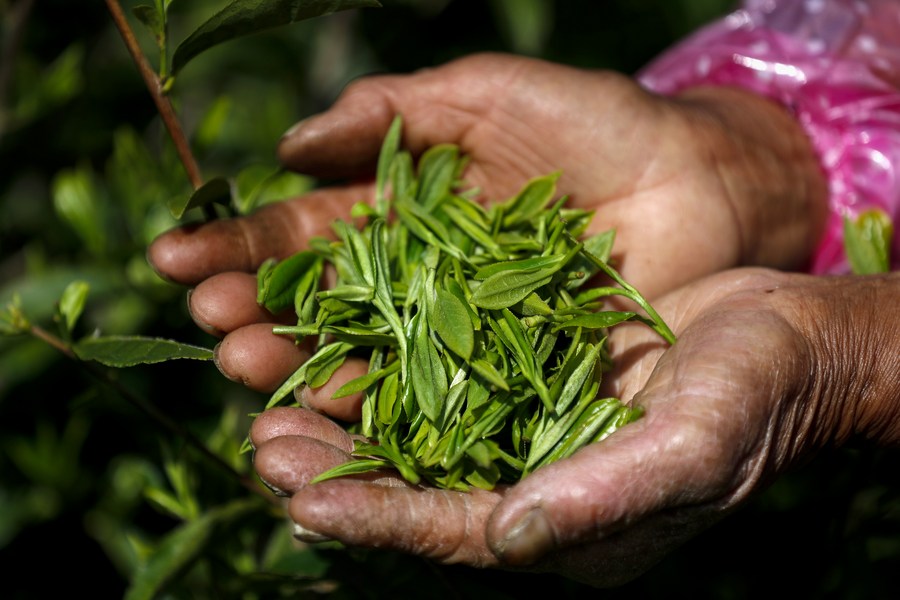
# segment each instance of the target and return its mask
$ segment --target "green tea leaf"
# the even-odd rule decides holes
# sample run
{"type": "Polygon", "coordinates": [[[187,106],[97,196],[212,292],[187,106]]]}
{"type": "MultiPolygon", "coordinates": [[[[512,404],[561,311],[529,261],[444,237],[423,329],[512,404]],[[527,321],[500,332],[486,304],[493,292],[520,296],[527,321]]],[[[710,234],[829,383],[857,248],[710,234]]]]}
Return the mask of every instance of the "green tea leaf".
{"type": "Polygon", "coordinates": [[[379,7],[377,0],[234,0],[205,22],[185,39],[176,49],[172,59],[172,75],[178,74],[190,60],[211,47],[235,38],[342,10],[366,7],[379,7]]]}
{"type": "Polygon", "coordinates": [[[232,192],[231,183],[223,177],[216,177],[206,182],[187,197],[172,197],[167,204],[174,218],[179,219],[190,209],[203,207],[215,203],[229,206],[232,201],[232,192]]]}
{"type": "Polygon", "coordinates": [[[365,328],[357,326],[326,326],[321,329],[321,333],[327,334],[341,341],[351,343],[357,346],[379,346],[396,345],[396,339],[392,333],[377,331],[370,328],[365,328]]]}
{"type": "MultiPolygon", "coordinates": [[[[615,230],[610,230],[590,237],[583,241],[585,250],[605,262],[609,261],[610,256],[615,238],[615,230]]],[[[589,260],[583,256],[578,256],[572,262],[570,266],[571,270],[583,273],[581,277],[570,280],[566,287],[571,290],[579,287],[583,285],[600,270],[589,260]]]]}
{"type": "Polygon", "coordinates": [[[562,254],[548,256],[542,256],[518,260],[495,262],[479,269],[474,275],[474,279],[479,280],[485,280],[495,275],[503,273],[534,273],[539,271],[548,269],[559,268],[565,258],[562,254]]]}
{"type": "Polygon", "coordinates": [[[563,329],[580,328],[591,330],[598,330],[608,328],[619,323],[633,319],[637,316],[636,313],[624,311],[603,311],[573,318],[553,326],[555,331],[563,329]]]}
{"type": "Polygon", "coordinates": [[[586,382],[594,373],[602,346],[598,344],[587,344],[584,349],[572,363],[576,367],[564,377],[560,377],[554,385],[558,382],[563,384],[555,405],[555,413],[560,414],[566,412],[571,404],[579,395],[584,388],[586,382]]]}
{"type": "MultiPolygon", "coordinates": [[[[529,462],[536,465],[535,468],[567,457],[591,441],[602,430],[617,426],[620,419],[629,411],[628,407],[622,406],[620,402],[613,398],[607,398],[592,401],[586,409],[578,414],[578,418],[568,426],[564,436],[555,445],[551,452],[542,460],[534,464],[529,456],[529,462]]],[[[571,420],[567,419],[567,423],[571,420]]]]}
{"type": "Polygon", "coordinates": [[[399,147],[402,128],[402,117],[398,114],[393,120],[383,141],[380,151],[376,174],[375,213],[382,217],[387,217],[388,211],[386,196],[386,191],[392,168],[396,169],[395,160],[399,147]]]}
{"type": "Polygon", "coordinates": [[[844,244],[848,260],[854,273],[859,274],[868,274],[881,273],[890,271],[890,256],[891,242],[893,235],[893,225],[887,214],[881,210],[873,209],[861,213],[855,221],[844,216],[844,244]]]}
{"type": "Polygon", "coordinates": [[[349,302],[370,302],[374,297],[375,291],[372,286],[364,285],[341,285],[330,289],[318,292],[317,297],[319,299],[333,298],[349,302]]]}
{"type": "Polygon", "coordinates": [[[487,279],[478,287],[474,291],[470,299],[471,303],[478,307],[490,310],[497,310],[509,307],[523,300],[537,289],[550,283],[552,277],[556,270],[543,269],[536,271],[504,271],[496,274],[487,279]]]}
{"type": "Polygon", "coordinates": [[[440,144],[431,147],[423,154],[419,162],[419,184],[416,199],[417,204],[422,206],[427,212],[431,212],[444,198],[449,193],[454,182],[458,158],[458,149],[455,145],[447,144],[440,144]]]}
{"type": "MultiPolygon", "coordinates": [[[[295,300],[298,286],[304,278],[304,274],[317,272],[317,263],[321,263],[321,258],[311,251],[303,251],[277,263],[269,262],[263,263],[257,275],[258,290],[256,302],[275,315],[293,305],[296,309],[295,300]]],[[[313,282],[307,282],[307,287],[313,282]]]]}
{"type": "Polygon", "coordinates": [[[390,365],[349,381],[336,390],[332,396],[334,398],[341,398],[365,390],[380,380],[398,371],[400,365],[398,361],[394,361],[390,365]]]}
{"type": "Polygon", "coordinates": [[[441,339],[449,348],[463,359],[468,360],[471,356],[474,349],[474,330],[465,304],[455,295],[441,288],[437,290],[432,327],[441,339]]]}
{"type": "Polygon", "coordinates": [[[354,345],[346,342],[340,342],[345,345],[339,348],[333,353],[321,359],[315,360],[310,359],[307,369],[306,381],[308,386],[312,388],[317,388],[323,386],[331,377],[338,368],[345,362],[347,353],[354,345]]]}
{"type": "MultiPolygon", "coordinates": [[[[478,190],[458,191],[466,159],[451,145],[428,149],[415,170],[410,152],[400,149],[400,119],[396,118],[384,143],[376,176],[377,209],[365,207],[355,214],[368,222],[359,229],[343,220],[333,225],[340,242],[311,241],[310,247],[337,272],[333,288],[310,295],[297,292],[298,327],[278,326],[273,330],[298,336],[319,335],[321,340],[337,339],[346,349],[322,348],[271,397],[270,406],[299,385],[326,381],[352,348],[355,356],[368,356],[369,373],[342,385],[335,397],[363,392],[362,423],[354,429],[372,442],[358,445],[353,454],[374,462],[340,467],[328,477],[390,465],[410,482],[424,481],[448,489],[490,488],[502,481],[516,481],[525,473],[601,437],[640,413],[613,411],[608,418],[597,415],[600,372],[610,366],[605,329],[630,318],[650,326],[668,340],[675,339],[651,306],[607,264],[615,233],[608,232],[579,241],[591,222],[593,211],[565,208],[566,198],[553,199],[558,173],[529,181],[519,194],[486,210],[477,204],[478,190]],[[609,295],[623,295],[637,303],[642,314],[600,310],[609,295]],[[610,286],[577,293],[598,270],[614,280],[610,286]]],[[[274,264],[260,269],[260,280],[274,276],[274,264]]]]}
{"type": "Polygon", "coordinates": [[[429,337],[429,330],[426,318],[418,318],[418,324],[416,330],[415,344],[411,347],[411,353],[409,370],[418,405],[432,423],[437,423],[441,415],[441,411],[448,391],[447,375],[440,357],[434,344],[429,337]]]}
{"type": "Polygon", "coordinates": [[[510,390],[509,385],[501,373],[488,361],[479,358],[471,362],[472,368],[489,383],[499,389],[506,391],[510,390]]]}
{"type": "Polygon", "coordinates": [[[504,211],[503,225],[508,228],[520,223],[532,221],[553,199],[556,189],[556,184],[562,172],[556,172],[551,174],[535,178],[529,181],[517,195],[505,204],[504,211]]]}
{"type": "Polygon", "coordinates": [[[462,379],[458,381],[454,380],[446,396],[441,414],[437,424],[438,429],[441,433],[445,433],[446,429],[453,421],[456,415],[458,415],[461,407],[467,395],[469,380],[462,379]]]}
{"type": "Polygon", "coordinates": [[[78,342],[74,347],[76,355],[83,360],[93,360],[112,367],[128,367],[140,364],[150,364],[179,359],[211,360],[213,356],[212,349],[195,346],[166,339],[136,336],[104,336],[100,337],[88,337],[78,342]]]}
{"type": "Polygon", "coordinates": [[[385,223],[383,219],[378,219],[372,225],[371,233],[372,245],[371,252],[374,272],[373,276],[376,293],[373,303],[387,322],[396,336],[401,364],[402,379],[406,380],[407,370],[407,350],[406,337],[401,320],[393,303],[392,280],[386,244],[386,234],[384,230],[385,223]]]}
{"type": "Polygon", "coordinates": [[[309,481],[310,485],[336,478],[369,472],[390,466],[385,460],[377,459],[355,459],[331,468],[321,473],[309,481]]]}

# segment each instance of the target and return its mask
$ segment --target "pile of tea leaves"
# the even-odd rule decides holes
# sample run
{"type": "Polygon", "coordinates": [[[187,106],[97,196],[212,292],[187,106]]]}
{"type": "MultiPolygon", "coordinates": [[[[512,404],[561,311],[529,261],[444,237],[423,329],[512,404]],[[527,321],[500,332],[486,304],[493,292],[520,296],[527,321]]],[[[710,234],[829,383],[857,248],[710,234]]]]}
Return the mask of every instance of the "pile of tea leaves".
{"type": "Polygon", "coordinates": [[[364,393],[361,422],[351,427],[370,441],[355,444],[356,459],[320,475],[315,481],[392,466],[411,483],[426,482],[445,489],[492,488],[499,482],[515,482],[541,466],[568,456],[586,444],[598,442],[643,413],[613,398],[597,397],[603,372],[611,367],[606,341],[608,328],[625,321],[642,321],[671,343],[675,337],[650,305],[607,264],[615,235],[610,231],[581,239],[594,213],[565,206],[566,198],[555,198],[558,173],[532,179],[513,197],[485,208],[474,200],[477,190],[466,189],[461,177],[467,161],[453,144],[428,148],[416,166],[410,153],[400,149],[401,121],[398,116],[385,139],[378,163],[374,204],[356,204],[351,216],[366,223],[360,228],[342,220],[334,223],[337,240],[313,239],[308,250],[281,261],[268,261],[258,272],[258,302],[274,314],[294,306],[298,325],[275,327],[275,333],[315,340],[316,352],[272,395],[267,408],[287,402],[297,386],[321,387],[350,355],[369,361],[369,373],[343,384],[333,397],[364,393]],[[616,294],[631,299],[644,313],[603,309],[605,299],[616,294]],[[331,289],[320,289],[325,265],[334,267],[338,280],[331,289]],[[585,286],[601,272],[610,285],[585,286]]]}

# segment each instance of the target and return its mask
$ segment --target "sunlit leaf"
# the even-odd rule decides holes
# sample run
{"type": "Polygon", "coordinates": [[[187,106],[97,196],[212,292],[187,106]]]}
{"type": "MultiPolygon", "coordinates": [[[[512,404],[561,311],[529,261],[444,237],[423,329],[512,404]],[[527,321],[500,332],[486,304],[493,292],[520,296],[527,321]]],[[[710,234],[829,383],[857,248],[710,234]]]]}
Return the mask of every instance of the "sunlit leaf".
{"type": "Polygon", "coordinates": [[[86,166],[81,168],[60,171],[53,180],[52,189],[54,207],[58,215],[71,226],[91,252],[97,255],[103,254],[108,244],[105,208],[100,204],[101,192],[90,170],[86,166]]]}
{"type": "Polygon", "coordinates": [[[62,295],[59,302],[59,306],[60,316],[63,318],[66,331],[71,332],[75,325],[83,310],[89,290],[89,286],[87,282],[81,281],[74,281],[67,286],[62,295]]]}

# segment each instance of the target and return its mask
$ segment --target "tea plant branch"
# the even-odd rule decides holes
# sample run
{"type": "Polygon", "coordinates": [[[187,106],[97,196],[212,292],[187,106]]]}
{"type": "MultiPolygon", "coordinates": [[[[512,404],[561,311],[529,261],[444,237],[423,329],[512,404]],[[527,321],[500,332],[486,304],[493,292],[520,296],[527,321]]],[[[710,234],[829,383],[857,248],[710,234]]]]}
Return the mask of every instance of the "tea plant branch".
{"type": "Polygon", "coordinates": [[[107,372],[90,362],[82,360],[65,341],[37,325],[29,324],[26,331],[36,338],[46,343],[77,364],[98,381],[110,388],[126,401],[147,416],[164,430],[180,438],[209,462],[220,469],[246,489],[263,498],[272,505],[282,507],[279,499],[257,484],[251,477],[241,474],[210,449],[190,431],[158,409],[153,404],[134,394],[120,383],[109,377],[107,372]]]}
{"type": "Polygon", "coordinates": [[[118,0],[106,0],[107,6],[128,50],[144,81],[173,143],[192,186],[196,190],[204,184],[198,163],[195,158],[170,100],[163,92],[162,84],[159,77],[149,64],[140,47],[132,29],[123,12],[118,0]]]}

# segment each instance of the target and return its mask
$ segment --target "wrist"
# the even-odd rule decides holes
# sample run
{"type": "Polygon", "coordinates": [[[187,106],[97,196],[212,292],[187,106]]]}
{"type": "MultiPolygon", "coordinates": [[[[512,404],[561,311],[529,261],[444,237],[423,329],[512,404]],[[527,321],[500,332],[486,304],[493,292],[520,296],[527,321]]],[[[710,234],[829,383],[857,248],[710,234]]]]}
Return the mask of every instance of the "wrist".
{"type": "Polygon", "coordinates": [[[831,442],[837,446],[860,439],[884,446],[900,445],[900,321],[894,317],[900,292],[900,272],[874,276],[849,276],[823,279],[819,294],[801,291],[795,314],[810,342],[812,361],[810,381],[814,406],[820,406],[823,410],[810,413],[809,418],[824,417],[834,425],[831,442]]]}
{"type": "Polygon", "coordinates": [[[813,147],[804,130],[792,115],[781,106],[763,97],[735,88],[711,86],[689,88],[677,96],[675,100],[688,109],[693,124],[701,135],[703,147],[720,179],[739,232],[739,264],[762,266],[791,270],[801,268],[807,264],[820,239],[828,212],[828,193],[827,182],[813,147]]]}

